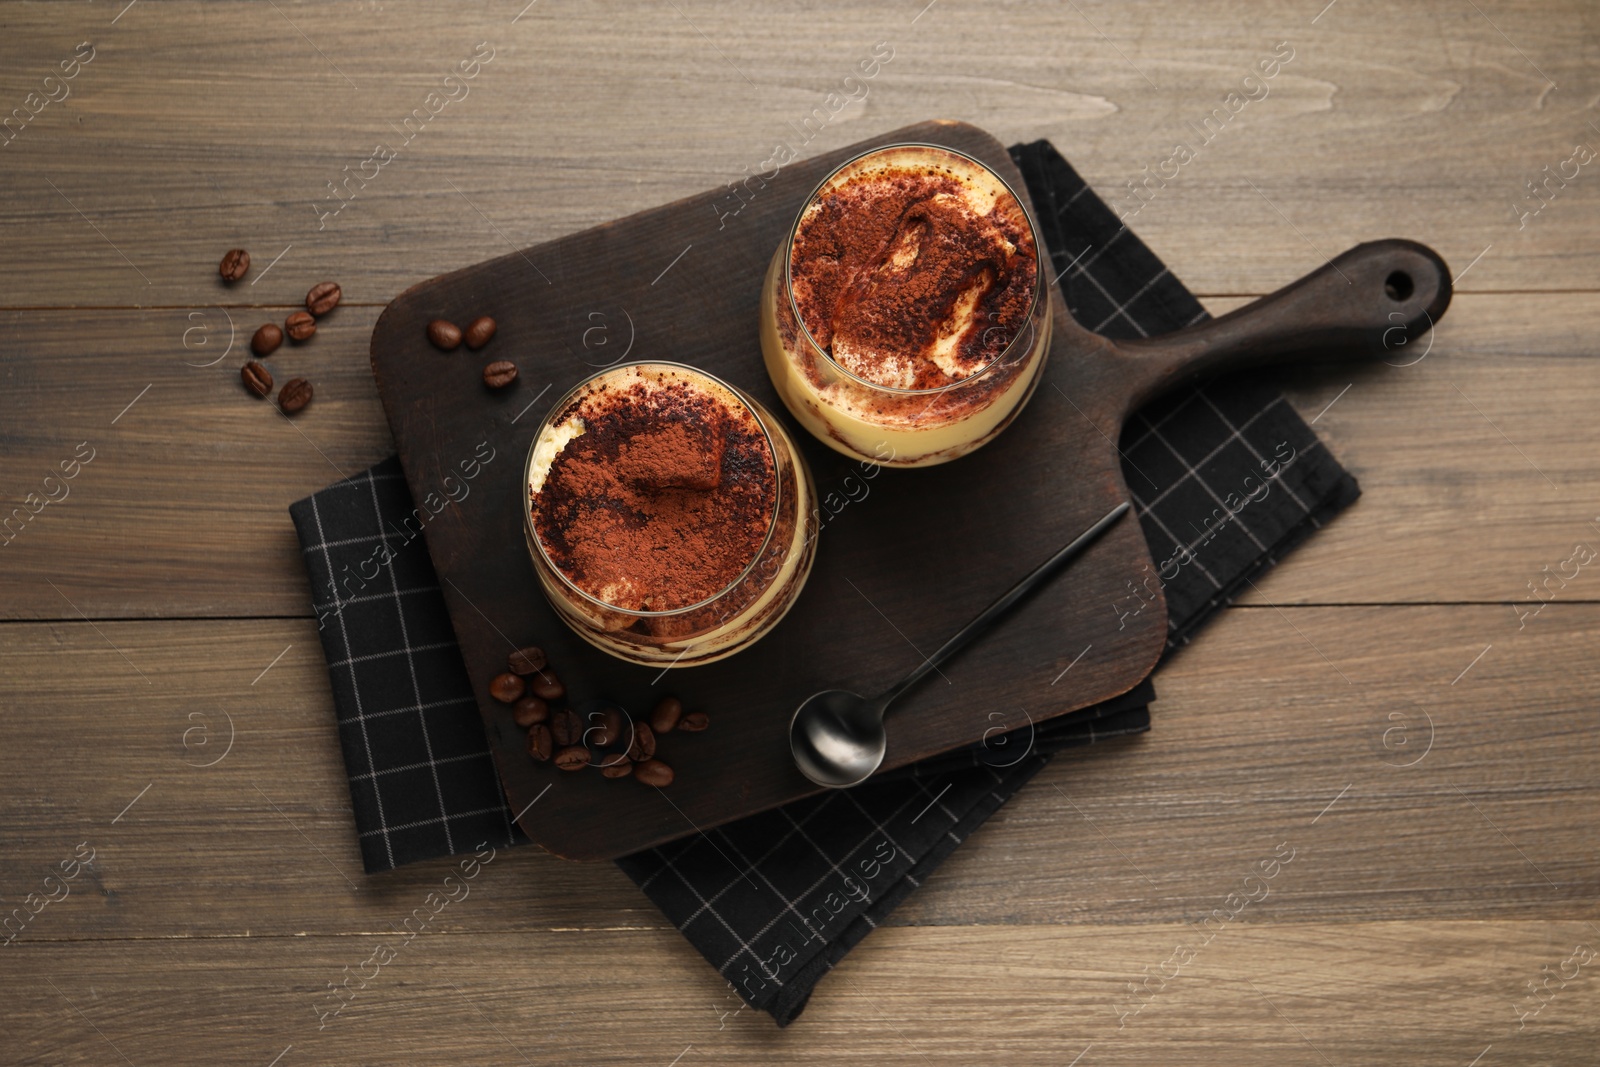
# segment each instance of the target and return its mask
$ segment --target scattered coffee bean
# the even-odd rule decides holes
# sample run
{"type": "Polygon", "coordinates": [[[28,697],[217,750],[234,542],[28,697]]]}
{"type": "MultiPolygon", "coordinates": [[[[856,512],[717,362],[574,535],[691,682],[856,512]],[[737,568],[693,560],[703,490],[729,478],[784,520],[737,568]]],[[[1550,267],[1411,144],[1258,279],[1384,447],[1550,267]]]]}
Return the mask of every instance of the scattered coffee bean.
{"type": "Polygon", "coordinates": [[[635,762],[642,762],[653,757],[656,750],[656,740],[652,729],[649,724],[642,722],[634,723],[632,740],[627,754],[629,759],[635,762]]]}
{"type": "Polygon", "coordinates": [[[619,744],[625,747],[631,743],[632,725],[628,716],[619,708],[613,706],[606,709],[604,713],[605,726],[610,739],[609,744],[619,744]]]}
{"type": "Polygon", "coordinates": [[[510,385],[517,379],[518,373],[516,365],[510,361],[502,360],[490,363],[483,370],[483,380],[487,386],[494,389],[499,389],[510,385]]]}
{"type": "Polygon", "coordinates": [[[306,379],[297,377],[290,380],[281,388],[278,397],[278,403],[283,413],[293,415],[308,405],[313,398],[313,388],[306,379]]]}
{"type": "Polygon", "coordinates": [[[705,712],[695,711],[684,715],[678,726],[679,730],[686,732],[700,732],[706,730],[709,725],[709,718],[705,712]]]}
{"type": "Polygon", "coordinates": [[[536,646],[529,646],[511,653],[508,659],[508,669],[513,673],[520,675],[529,675],[543,670],[547,664],[547,658],[543,650],[536,646]]]}
{"type": "Polygon", "coordinates": [[[582,739],[584,724],[576,712],[570,709],[562,709],[551,716],[550,727],[555,743],[564,746],[575,745],[582,739]]]}
{"type": "Polygon", "coordinates": [[[536,697],[526,696],[516,702],[513,709],[514,719],[518,726],[528,727],[547,721],[549,714],[549,708],[546,702],[536,697]]]}
{"type": "Polygon", "coordinates": [[[276,324],[268,323],[259,327],[252,337],[250,344],[252,351],[259,357],[266,357],[276,350],[281,344],[283,340],[283,332],[276,324]]]}
{"type": "Polygon", "coordinates": [[[247,251],[242,249],[231,249],[225,253],[219,265],[219,274],[225,282],[231,283],[236,282],[243,278],[250,268],[250,257],[247,251]]]}
{"type": "Polygon", "coordinates": [[[640,781],[647,785],[659,787],[664,787],[671,784],[674,779],[674,773],[670,766],[657,759],[649,759],[635,765],[634,776],[640,781]]]}
{"type": "Polygon", "coordinates": [[[460,345],[462,338],[462,333],[459,327],[449,321],[441,319],[436,319],[429,322],[426,332],[429,339],[436,347],[444,351],[452,351],[460,345]]]}
{"type": "Polygon", "coordinates": [[[526,684],[522,678],[517,675],[509,673],[502,673],[492,679],[490,685],[490,693],[493,698],[503,703],[512,704],[522,698],[526,690],[526,684]]]}
{"type": "Polygon", "coordinates": [[[669,696],[662,699],[656,706],[650,716],[650,725],[656,734],[670,733],[678,724],[683,712],[682,702],[678,698],[669,696]]]}
{"type": "Polygon", "coordinates": [[[303,342],[311,338],[316,333],[316,321],[310,313],[305,311],[295,311],[288,316],[285,323],[285,330],[289,338],[296,342],[303,342]]]}
{"type": "Polygon", "coordinates": [[[629,776],[634,773],[634,765],[625,759],[619,763],[602,766],[601,771],[602,775],[608,778],[620,778],[629,776]]]}
{"type": "Polygon", "coordinates": [[[241,370],[241,377],[246,388],[258,398],[264,398],[271,393],[273,386],[273,379],[267,368],[257,361],[252,360],[246,363],[241,370]]]}
{"type": "Polygon", "coordinates": [[[554,672],[546,669],[540,669],[533,673],[528,684],[533,694],[547,701],[557,700],[564,696],[566,691],[564,686],[554,672]]]}
{"type": "Polygon", "coordinates": [[[482,316],[470,322],[463,335],[466,345],[474,351],[483,348],[495,335],[497,328],[496,322],[492,317],[482,316]]]}
{"type": "Polygon", "coordinates": [[[329,313],[339,304],[342,294],[341,287],[336,283],[330,281],[318,284],[308,291],[305,300],[306,309],[314,316],[321,317],[329,313]]]}
{"type": "Polygon", "coordinates": [[[590,754],[589,750],[579,745],[573,745],[560,749],[554,756],[555,763],[558,768],[565,771],[574,771],[581,770],[590,763],[590,754]]]}
{"type": "Polygon", "coordinates": [[[534,760],[542,762],[550,760],[553,749],[553,741],[552,732],[549,727],[541,723],[533,725],[530,729],[528,735],[528,753],[534,760]]]}
{"type": "Polygon", "coordinates": [[[590,712],[588,717],[589,723],[584,742],[596,747],[608,748],[624,740],[628,734],[628,721],[620,710],[614,707],[608,707],[604,709],[590,712]]]}
{"type": "Polygon", "coordinates": [[[629,763],[625,753],[619,752],[601,753],[595,763],[603,770],[629,763]]]}

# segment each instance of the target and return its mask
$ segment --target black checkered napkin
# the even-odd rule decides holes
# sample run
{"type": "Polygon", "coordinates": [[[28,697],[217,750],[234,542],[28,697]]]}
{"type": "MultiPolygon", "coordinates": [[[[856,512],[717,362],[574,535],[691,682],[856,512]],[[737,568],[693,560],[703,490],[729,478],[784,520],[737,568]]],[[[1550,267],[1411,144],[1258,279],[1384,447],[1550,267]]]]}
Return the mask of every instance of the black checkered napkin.
{"type": "Polygon", "coordinates": [[[444,601],[424,543],[402,525],[414,508],[398,459],[394,457],[290,506],[313,590],[313,602],[333,690],[339,730],[365,868],[371,873],[415,860],[467,851],[484,841],[502,845],[522,836],[511,823],[444,601]]]}
{"type": "MultiPolygon", "coordinates": [[[[784,1025],[800,1013],[816,982],[1059,750],[1148,729],[1149,681],[1116,700],[880,776],[853,790],[823,794],[618,861],[620,865],[745,999],[784,1025]]],[[[426,550],[399,525],[413,507],[394,459],[292,506],[311,579],[366,867],[375,871],[476,846],[525,840],[510,822],[426,550]]],[[[1166,586],[1170,651],[1245,584],[1357,495],[1355,484],[1278,394],[1240,378],[1164,398],[1131,419],[1122,439],[1125,473],[1156,562],[1179,560],[1146,580],[1166,586]]],[[[1155,335],[1204,318],[1198,302],[1112,214],[1047,142],[1012,149],[1027,181],[1070,308],[1082,323],[1112,336],[1155,335]]],[[[1143,602],[1131,588],[1126,611],[1143,602]]]]}

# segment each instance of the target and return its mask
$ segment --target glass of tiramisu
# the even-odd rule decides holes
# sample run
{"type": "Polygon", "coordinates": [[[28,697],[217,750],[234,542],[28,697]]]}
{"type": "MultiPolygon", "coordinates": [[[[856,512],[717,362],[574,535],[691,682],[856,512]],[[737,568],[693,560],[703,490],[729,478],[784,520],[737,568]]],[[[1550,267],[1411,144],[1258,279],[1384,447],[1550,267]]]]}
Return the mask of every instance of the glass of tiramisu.
{"type": "Polygon", "coordinates": [[[946,462],[976,449],[1002,431],[1030,397],[1044,365],[1051,327],[1049,288],[1036,230],[1021,199],[996,172],[964,153],[928,144],[900,144],[874,150],[852,159],[823,180],[807,200],[768,269],[761,304],[761,342],[767,370],[785,405],[807,430],[838,452],[885,466],[923,466],[946,462]]]}
{"type": "Polygon", "coordinates": [[[526,468],[525,528],[530,552],[544,591],[561,617],[584,639],[619,658],[647,665],[684,667],[719,660],[755,642],[781,619],[804,586],[814,556],[817,527],[810,471],[780,422],[747,394],[700,370],[669,362],[639,362],[619,365],[587,378],[556,402],[536,433],[526,468]]]}

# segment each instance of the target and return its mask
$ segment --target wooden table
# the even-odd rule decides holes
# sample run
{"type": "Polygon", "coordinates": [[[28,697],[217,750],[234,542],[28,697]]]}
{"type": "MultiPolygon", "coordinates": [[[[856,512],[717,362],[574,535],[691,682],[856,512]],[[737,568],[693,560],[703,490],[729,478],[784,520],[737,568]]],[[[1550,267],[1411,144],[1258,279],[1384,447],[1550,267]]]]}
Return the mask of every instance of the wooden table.
{"type": "Polygon", "coordinates": [[[1578,164],[1574,145],[1598,146],[1593,5],[1509,0],[1107,4],[848,3],[773,6],[505,0],[467,6],[117,1],[107,5],[0,4],[0,337],[0,511],[59,496],[11,527],[0,551],[0,900],[7,912],[55,894],[0,951],[0,1059],[7,1063],[907,1063],[1544,1063],[1592,1059],[1600,1008],[1600,727],[1600,572],[1579,570],[1530,618],[1530,589],[1599,537],[1600,162],[1578,164]],[[1417,364],[1285,372],[1282,386],[1362,483],[1366,496],[1215,623],[1161,675],[1152,733],[1059,758],[821,985],[804,1017],[783,1033],[748,1009],[616,869],[559,862],[531,848],[500,852],[453,907],[330,1025],[318,1030],[317,998],[443,880],[444,860],[369,879],[361,874],[322,655],[286,505],[392,450],[365,356],[378,310],[410,283],[744,176],[811,117],[813,151],[928,117],[965,118],[1009,141],[1047,136],[1116,204],[1232,91],[1251,99],[1131,222],[1214,312],[1274,288],[1361,239],[1408,235],[1441,250],[1460,277],[1450,315],[1417,364]],[[293,423],[242,393],[237,373],[247,336],[327,277],[342,282],[346,301],[309,346],[273,359],[316,382],[317,400],[293,423]],[[837,115],[825,102],[881,40],[894,55],[837,115]],[[255,256],[250,281],[224,290],[214,264],[237,244],[255,256]],[[439,106],[376,176],[329,191],[439,106]],[[1286,40],[1294,57],[1265,87],[1245,77],[1286,40]],[[493,55],[468,83],[443,81],[482,41],[493,55]],[[1273,853],[1294,856],[1268,884],[1245,879],[1273,853]],[[92,454],[65,486],[48,474],[92,454]]]}

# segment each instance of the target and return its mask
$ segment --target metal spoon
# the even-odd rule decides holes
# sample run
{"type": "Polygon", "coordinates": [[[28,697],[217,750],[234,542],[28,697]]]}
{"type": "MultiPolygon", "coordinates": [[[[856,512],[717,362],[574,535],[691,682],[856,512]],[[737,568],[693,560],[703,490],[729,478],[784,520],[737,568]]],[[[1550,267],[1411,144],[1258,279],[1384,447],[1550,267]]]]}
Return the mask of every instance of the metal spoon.
{"type": "Polygon", "coordinates": [[[812,695],[798,707],[790,726],[791,751],[801,772],[815,784],[838,789],[856,785],[870,777],[879,767],[887,750],[884,718],[889,705],[927,675],[991,626],[1007,609],[1084,550],[1122,517],[1131,505],[1122,502],[1001,596],[891,689],[872,701],[848,690],[827,690],[812,695]]]}

